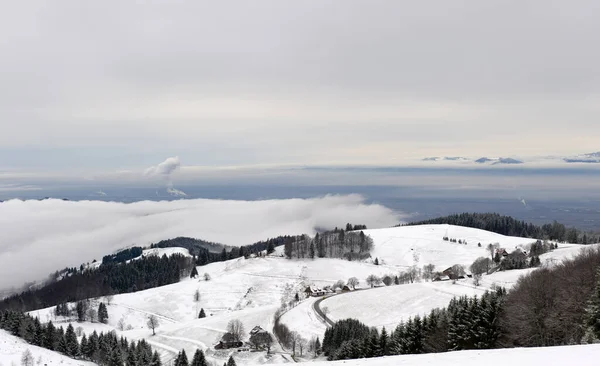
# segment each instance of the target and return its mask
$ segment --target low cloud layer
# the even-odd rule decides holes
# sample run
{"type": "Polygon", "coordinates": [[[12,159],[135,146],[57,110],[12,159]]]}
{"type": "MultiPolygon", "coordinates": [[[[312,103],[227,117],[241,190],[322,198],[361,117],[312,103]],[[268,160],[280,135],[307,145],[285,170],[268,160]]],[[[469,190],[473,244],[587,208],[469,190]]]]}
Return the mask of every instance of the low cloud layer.
{"type": "Polygon", "coordinates": [[[31,201],[12,200],[0,204],[0,289],[20,285],[25,282],[39,280],[55,270],[93,260],[126,246],[136,245],[145,246],[160,240],[181,236],[194,237],[230,245],[242,245],[285,234],[313,233],[315,227],[333,227],[343,225],[347,222],[365,224],[370,228],[387,227],[398,223],[402,215],[380,205],[366,204],[362,196],[355,195],[329,196],[318,198],[257,201],[236,201],[200,199],[165,202],[152,202],[146,201],[129,204],[94,201],[81,201],[77,202],[57,200],[31,201]]]}

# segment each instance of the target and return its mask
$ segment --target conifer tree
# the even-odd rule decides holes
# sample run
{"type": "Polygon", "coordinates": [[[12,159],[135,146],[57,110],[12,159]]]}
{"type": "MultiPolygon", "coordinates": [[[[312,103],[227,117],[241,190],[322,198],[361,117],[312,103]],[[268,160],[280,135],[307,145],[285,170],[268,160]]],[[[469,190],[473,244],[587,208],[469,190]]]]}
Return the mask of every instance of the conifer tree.
{"type": "Polygon", "coordinates": [[[52,322],[53,321],[49,321],[45,329],[43,339],[43,347],[50,350],[55,350],[56,345],[57,341],[56,337],[55,328],[52,322]]]}
{"type": "Polygon", "coordinates": [[[236,363],[233,357],[234,356],[230,356],[226,365],[227,366],[236,366],[236,363]]]}
{"type": "Polygon", "coordinates": [[[176,366],[189,366],[189,362],[185,350],[183,349],[179,354],[174,364],[176,366]]]}
{"type": "Polygon", "coordinates": [[[108,365],[111,366],[123,366],[123,358],[121,348],[117,346],[113,348],[110,352],[110,356],[108,361],[108,365]]]}
{"type": "Polygon", "coordinates": [[[389,343],[388,334],[385,328],[386,327],[383,327],[379,340],[379,356],[385,356],[389,354],[389,343]]]}
{"type": "Polygon", "coordinates": [[[197,349],[193,357],[193,358],[192,362],[190,366],[208,366],[204,355],[203,351],[199,349],[197,349]]]}
{"type": "Polygon", "coordinates": [[[78,340],[73,327],[72,324],[69,324],[66,331],[65,335],[66,349],[66,354],[71,357],[75,357],[79,356],[80,353],[78,340]]]}
{"type": "Polygon", "coordinates": [[[195,278],[199,276],[197,275],[199,275],[196,267],[194,263],[190,276],[190,278],[195,278]]]}
{"type": "Polygon", "coordinates": [[[154,351],[153,355],[152,356],[151,366],[162,366],[162,364],[160,358],[160,357],[157,351],[154,351]]]}
{"type": "Polygon", "coordinates": [[[108,314],[106,305],[102,302],[99,305],[97,315],[98,313],[98,321],[101,323],[107,324],[108,322],[108,314]]]}
{"type": "Polygon", "coordinates": [[[202,307],[199,314],[199,318],[205,318],[206,316],[205,312],[203,308],[202,307]]]}

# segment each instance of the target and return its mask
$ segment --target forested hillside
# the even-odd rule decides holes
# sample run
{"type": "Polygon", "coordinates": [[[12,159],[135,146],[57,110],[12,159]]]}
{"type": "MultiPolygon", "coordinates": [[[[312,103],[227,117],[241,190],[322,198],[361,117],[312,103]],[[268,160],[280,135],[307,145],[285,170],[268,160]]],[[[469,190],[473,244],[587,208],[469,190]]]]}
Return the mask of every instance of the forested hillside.
{"type": "Polygon", "coordinates": [[[494,213],[461,213],[428,220],[410,223],[405,225],[447,224],[475,228],[493,232],[504,235],[511,236],[515,236],[528,238],[545,239],[556,241],[583,244],[597,243],[600,242],[600,234],[594,233],[584,232],[575,228],[567,228],[566,226],[555,221],[550,224],[546,224],[539,226],[521,221],[509,216],[505,216],[494,213]]]}
{"type": "Polygon", "coordinates": [[[173,255],[169,257],[148,256],[128,263],[119,263],[109,262],[97,268],[74,272],[62,279],[51,282],[40,288],[23,292],[9,297],[0,302],[0,309],[8,309],[22,311],[27,311],[56,305],[60,303],[72,302],[88,298],[92,298],[106,295],[137,291],[178,282],[182,276],[188,275],[192,265],[192,258],[181,255],[173,255]]]}

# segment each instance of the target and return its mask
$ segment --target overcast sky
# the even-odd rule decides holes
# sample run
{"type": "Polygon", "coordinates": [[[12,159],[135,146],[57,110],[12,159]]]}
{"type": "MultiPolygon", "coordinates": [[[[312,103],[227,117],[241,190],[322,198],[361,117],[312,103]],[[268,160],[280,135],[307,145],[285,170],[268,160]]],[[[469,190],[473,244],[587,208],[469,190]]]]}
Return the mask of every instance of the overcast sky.
{"type": "Polygon", "coordinates": [[[107,1],[64,1],[4,1],[0,10],[0,171],[41,172],[76,170],[84,172],[113,172],[125,169],[144,169],[169,157],[179,156],[189,166],[246,166],[262,164],[401,164],[404,159],[436,155],[516,155],[570,154],[599,151],[600,117],[600,1],[476,1],[396,1],[107,1]]]}

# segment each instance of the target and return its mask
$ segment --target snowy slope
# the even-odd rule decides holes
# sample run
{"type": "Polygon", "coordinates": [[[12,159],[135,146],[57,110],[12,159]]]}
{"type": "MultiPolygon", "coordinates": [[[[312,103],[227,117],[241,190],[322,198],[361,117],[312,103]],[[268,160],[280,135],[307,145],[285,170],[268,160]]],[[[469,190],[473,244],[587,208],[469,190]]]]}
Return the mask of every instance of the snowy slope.
{"type": "Polygon", "coordinates": [[[539,366],[565,366],[569,365],[586,366],[596,366],[600,357],[600,345],[595,345],[536,348],[508,349],[473,351],[466,351],[432,354],[395,356],[380,358],[327,362],[317,362],[310,365],[315,366],[420,366],[424,365],[437,366],[459,365],[464,366],[497,366],[516,365],[539,366]]]}
{"type": "Polygon", "coordinates": [[[21,358],[23,353],[27,350],[29,350],[33,357],[35,363],[42,365],[72,365],[91,366],[96,364],[89,362],[81,361],[72,359],[55,352],[31,345],[19,338],[11,335],[3,330],[0,330],[0,365],[21,365],[21,358]],[[37,363],[39,359],[41,362],[37,363]]]}
{"type": "Polygon", "coordinates": [[[408,267],[416,264],[421,267],[426,264],[434,263],[439,271],[456,264],[469,265],[480,256],[490,256],[485,247],[491,243],[499,243],[501,247],[510,251],[517,247],[528,245],[536,241],[531,239],[505,236],[483,230],[449,225],[420,225],[382,229],[366,230],[365,234],[369,235],[374,241],[374,249],[370,255],[378,258],[388,265],[399,267],[408,267]],[[445,236],[459,240],[467,240],[467,245],[449,242],[442,240],[445,236]],[[478,247],[478,243],[482,243],[482,247],[478,247]]]}
{"type": "MultiPolygon", "coordinates": [[[[144,338],[161,354],[163,361],[168,362],[183,348],[190,355],[198,348],[205,350],[209,359],[217,364],[222,364],[229,356],[228,351],[214,351],[213,346],[224,333],[229,320],[238,319],[243,322],[247,331],[258,325],[272,332],[273,315],[285,296],[292,296],[310,284],[323,286],[356,276],[364,287],[367,275],[394,274],[408,266],[434,263],[438,270],[457,263],[468,266],[479,256],[488,256],[485,245],[496,242],[508,249],[531,243],[531,239],[507,237],[479,230],[445,225],[416,226],[365,231],[374,239],[373,257],[379,257],[385,264],[377,266],[369,262],[351,262],[339,259],[289,260],[280,257],[282,248],[278,248],[273,256],[247,259],[242,258],[197,267],[200,279],[184,279],[179,283],[129,294],[115,295],[108,306],[109,324],[87,322],[74,324],[85,332],[114,330],[132,340],[144,338]],[[146,326],[148,315],[156,315],[161,323],[155,337],[146,326]],[[445,236],[468,241],[468,245],[449,243],[441,239],[445,236]],[[201,307],[206,311],[207,318],[197,319],[201,307]],[[195,302],[193,298],[196,291],[200,293],[201,301],[195,302]],[[203,273],[208,273],[212,279],[204,281],[203,273]],[[120,319],[125,324],[125,330],[119,330],[120,319]]],[[[524,271],[499,272],[484,278],[484,285],[477,289],[466,280],[453,285],[449,282],[439,283],[421,283],[368,290],[336,296],[324,301],[321,305],[329,307],[332,320],[355,316],[370,325],[392,327],[405,317],[428,312],[431,308],[443,306],[454,296],[479,294],[494,283],[513,284],[524,271]]],[[[308,338],[312,335],[322,336],[326,326],[313,310],[314,299],[308,299],[282,316],[281,321],[308,338]]],[[[235,353],[241,364],[283,363],[292,359],[276,344],[274,357],[266,358],[264,352],[235,353]]],[[[561,245],[559,249],[542,257],[543,263],[557,261],[574,255],[580,250],[580,246],[561,245]]],[[[51,320],[59,325],[66,325],[69,320],[52,315],[52,308],[30,312],[45,322],[51,320]]],[[[188,251],[179,247],[144,251],[144,255],[180,253],[188,256],[188,251]]],[[[94,306],[107,298],[93,299],[94,306]]]]}
{"type": "Polygon", "coordinates": [[[449,281],[435,282],[419,283],[385,287],[359,291],[334,296],[325,300],[320,304],[321,308],[328,307],[330,313],[329,318],[334,321],[350,318],[355,318],[370,326],[391,328],[395,328],[401,320],[406,320],[411,316],[428,314],[433,308],[446,307],[452,298],[465,295],[469,296],[480,295],[485,292],[485,288],[476,288],[459,281],[455,284],[449,281]]]}

